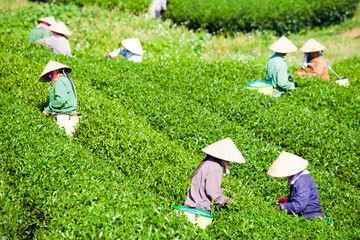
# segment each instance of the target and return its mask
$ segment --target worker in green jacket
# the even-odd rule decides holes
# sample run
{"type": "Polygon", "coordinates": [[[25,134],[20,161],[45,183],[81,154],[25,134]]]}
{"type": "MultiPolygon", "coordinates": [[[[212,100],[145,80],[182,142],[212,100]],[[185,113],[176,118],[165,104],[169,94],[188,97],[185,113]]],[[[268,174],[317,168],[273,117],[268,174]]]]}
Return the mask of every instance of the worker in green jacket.
{"type": "Polygon", "coordinates": [[[51,37],[52,33],[52,32],[50,29],[51,25],[53,25],[56,23],[55,18],[51,16],[51,17],[42,18],[37,20],[38,24],[30,33],[29,38],[28,37],[29,42],[35,42],[41,39],[51,37]]]}
{"type": "Polygon", "coordinates": [[[39,78],[39,82],[45,82],[52,81],[53,86],[50,92],[48,99],[48,104],[45,108],[42,113],[47,116],[50,116],[56,120],[60,127],[65,127],[67,135],[71,135],[75,131],[75,127],[79,120],[79,115],[76,111],[77,101],[77,96],[75,87],[69,75],[72,69],[69,67],[60,63],[54,61],[50,61],[47,65],[45,69],[39,78]]]}
{"type": "Polygon", "coordinates": [[[266,80],[271,81],[274,89],[273,93],[273,97],[279,97],[283,94],[288,90],[293,90],[298,86],[297,82],[289,82],[294,79],[288,74],[287,64],[284,57],[287,53],[296,52],[297,48],[293,43],[284,36],[283,36],[269,47],[270,50],[276,53],[272,56],[271,56],[266,65],[266,73],[267,71],[266,80]]]}

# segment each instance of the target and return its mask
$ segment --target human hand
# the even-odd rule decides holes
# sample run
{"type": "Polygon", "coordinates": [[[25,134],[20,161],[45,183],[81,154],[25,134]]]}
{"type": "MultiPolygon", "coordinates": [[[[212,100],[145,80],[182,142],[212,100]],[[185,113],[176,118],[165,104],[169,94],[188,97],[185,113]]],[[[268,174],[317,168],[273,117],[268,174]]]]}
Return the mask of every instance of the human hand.
{"type": "Polygon", "coordinates": [[[45,109],[42,111],[42,115],[43,114],[46,116],[48,116],[48,114],[45,109]]]}
{"type": "Polygon", "coordinates": [[[108,56],[104,56],[110,58],[112,57],[110,55],[106,55],[108,56]]]}

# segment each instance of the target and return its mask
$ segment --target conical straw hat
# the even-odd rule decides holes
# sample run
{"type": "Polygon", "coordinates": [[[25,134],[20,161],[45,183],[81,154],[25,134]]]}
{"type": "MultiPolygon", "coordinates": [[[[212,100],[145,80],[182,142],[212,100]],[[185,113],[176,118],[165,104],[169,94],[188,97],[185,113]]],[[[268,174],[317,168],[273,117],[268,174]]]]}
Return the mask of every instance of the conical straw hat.
{"type": "Polygon", "coordinates": [[[138,38],[133,38],[129,39],[125,39],[121,41],[121,42],[124,47],[124,48],[133,53],[139,55],[143,55],[144,53],[142,46],[138,38]]]}
{"type": "Polygon", "coordinates": [[[55,24],[56,22],[55,18],[52,16],[44,18],[42,18],[37,20],[38,23],[43,22],[48,23],[50,26],[55,24]]]}
{"type": "Polygon", "coordinates": [[[52,80],[48,77],[48,73],[49,73],[56,70],[65,68],[68,74],[69,73],[73,70],[71,68],[65,65],[54,61],[50,61],[46,66],[44,70],[40,76],[39,79],[40,82],[47,82],[52,80]]]}
{"type": "Polygon", "coordinates": [[[300,157],[290,153],[286,152],[282,152],[279,157],[275,160],[268,170],[268,174],[273,177],[287,177],[292,176],[304,170],[305,170],[308,165],[308,161],[300,157]]]}
{"type": "Polygon", "coordinates": [[[269,45],[269,50],[279,53],[287,53],[296,52],[298,49],[289,39],[284,36],[283,35],[280,39],[275,42],[270,46],[269,45]]]}
{"type": "Polygon", "coordinates": [[[244,163],[246,162],[241,153],[236,146],[232,140],[229,137],[214,143],[202,149],[203,152],[209,155],[219,159],[231,162],[240,163],[244,163]]]}
{"type": "Polygon", "coordinates": [[[326,47],[324,46],[320,43],[314,39],[310,39],[301,47],[303,48],[300,48],[299,52],[304,53],[316,52],[324,50],[326,47]]]}
{"type": "Polygon", "coordinates": [[[53,25],[51,25],[49,29],[54,32],[65,35],[71,36],[71,32],[68,29],[64,23],[65,22],[58,22],[53,25]]]}

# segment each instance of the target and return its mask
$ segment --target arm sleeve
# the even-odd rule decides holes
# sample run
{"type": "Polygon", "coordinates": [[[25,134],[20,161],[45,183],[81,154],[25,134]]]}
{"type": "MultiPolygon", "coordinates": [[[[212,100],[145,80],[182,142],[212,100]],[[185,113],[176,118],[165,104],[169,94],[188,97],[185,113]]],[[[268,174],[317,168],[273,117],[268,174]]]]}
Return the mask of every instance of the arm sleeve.
{"type": "Polygon", "coordinates": [[[310,191],[309,187],[305,184],[302,184],[295,187],[294,185],[294,187],[296,192],[294,196],[292,197],[291,202],[285,203],[279,206],[278,209],[282,211],[286,209],[288,210],[288,214],[298,214],[304,211],[309,202],[310,195],[310,191]]]}
{"type": "Polygon", "coordinates": [[[45,110],[47,113],[51,111],[51,109],[59,109],[63,106],[67,99],[67,89],[64,83],[60,81],[55,81],[54,88],[54,95],[55,93],[54,101],[49,103],[49,105],[45,110]]]}
{"type": "Polygon", "coordinates": [[[120,53],[121,49],[117,49],[115,50],[110,53],[109,52],[109,56],[113,58],[114,57],[118,56],[120,53]]]}
{"type": "Polygon", "coordinates": [[[302,68],[305,69],[307,67],[308,63],[307,62],[308,54],[304,54],[303,63],[302,64],[302,68]]]}
{"type": "Polygon", "coordinates": [[[206,193],[210,199],[214,201],[215,205],[222,207],[222,206],[226,205],[228,198],[222,194],[221,181],[222,183],[222,174],[221,170],[219,171],[212,171],[207,175],[206,182],[206,193]]]}
{"type": "Polygon", "coordinates": [[[42,38],[44,39],[40,39],[35,42],[35,43],[39,43],[39,44],[48,46],[47,39],[48,38],[42,38]]]}
{"type": "Polygon", "coordinates": [[[278,72],[278,87],[279,87],[286,90],[290,90],[295,89],[295,84],[293,82],[289,82],[288,78],[289,76],[287,71],[287,67],[285,63],[281,66],[278,72]]]}

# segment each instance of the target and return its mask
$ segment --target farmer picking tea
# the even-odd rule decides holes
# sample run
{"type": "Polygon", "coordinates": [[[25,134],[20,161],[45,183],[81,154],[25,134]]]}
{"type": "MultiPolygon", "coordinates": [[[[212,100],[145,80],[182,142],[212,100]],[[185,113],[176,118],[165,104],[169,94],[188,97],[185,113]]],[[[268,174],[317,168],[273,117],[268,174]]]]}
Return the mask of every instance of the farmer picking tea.
{"type": "Polygon", "coordinates": [[[233,202],[222,193],[226,190],[221,186],[223,171],[225,175],[230,173],[229,166],[229,162],[240,163],[245,163],[245,160],[233,141],[229,137],[212,144],[201,150],[208,155],[202,160],[194,174],[188,194],[185,202],[185,206],[199,208],[206,211],[211,212],[211,202],[214,201],[215,206],[222,207],[233,202]]]}
{"type": "Polygon", "coordinates": [[[52,33],[50,26],[54,25],[56,22],[55,18],[51,16],[51,17],[42,18],[37,20],[38,24],[30,33],[29,38],[29,42],[35,42],[41,39],[51,37],[52,33]]]}
{"type": "Polygon", "coordinates": [[[267,61],[266,68],[266,80],[272,82],[273,87],[274,89],[273,93],[273,97],[279,97],[283,94],[288,90],[293,90],[298,86],[297,82],[292,82],[288,81],[293,79],[288,73],[287,65],[286,61],[284,57],[287,53],[295,52],[299,49],[289,40],[284,36],[283,36],[268,48],[276,53],[267,61]]]}
{"type": "Polygon", "coordinates": [[[288,178],[288,185],[290,185],[290,193],[288,197],[280,198],[276,202],[279,206],[276,208],[281,211],[287,210],[288,214],[295,214],[311,219],[318,217],[324,217],[324,213],[321,211],[322,207],[319,203],[319,194],[315,182],[310,173],[306,168],[308,165],[308,161],[296,155],[286,152],[282,152],[278,158],[274,162],[269,169],[268,173],[270,176],[279,178],[286,177],[288,178]]]}
{"type": "Polygon", "coordinates": [[[36,43],[39,43],[44,45],[48,47],[51,51],[55,53],[60,54],[72,57],[70,44],[68,38],[65,36],[71,36],[71,33],[63,22],[58,22],[50,27],[50,30],[53,32],[53,36],[36,41],[36,43]]]}
{"type": "Polygon", "coordinates": [[[319,77],[324,80],[330,80],[330,77],[329,77],[327,64],[321,52],[325,49],[325,46],[324,46],[320,43],[314,39],[309,39],[303,46],[299,51],[299,52],[304,53],[304,57],[303,61],[302,68],[300,71],[296,71],[295,74],[300,75],[307,75],[310,77],[315,76],[319,77]]]}
{"type": "Polygon", "coordinates": [[[236,146],[230,138],[226,138],[222,140],[212,144],[201,150],[207,154],[207,155],[199,165],[193,176],[190,188],[188,192],[186,201],[185,202],[185,206],[173,206],[179,213],[187,216],[189,221],[203,229],[212,223],[213,215],[211,212],[211,203],[214,202],[215,206],[223,207],[234,202],[224,195],[223,194],[224,191],[228,191],[221,187],[223,171],[225,175],[230,173],[229,166],[229,162],[241,163],[245,163],[245,160],[236,146]]]}
{"type": "Polygon", "coordinates": [[[155,18],[153,17],[160,18],[161,18],[162,14],[161,15],[162,11],[167,11],[167,1],[165,0],[152,0],[152,2],[149,8],[149,16],[155,18]]]}
{"type": "Polygon", "coordinates": [[[60,63],[54,61],[50,61],[45,68],[45,69],[39,78],[39,82],[47,82],[51,81],[53,85],[48,98],[48,104],[46,108],[42,112],[44,115],[53,117],[57,122],[60,127],[65,127],[67,135],[71,135],[75,131],[75,127],[79,120],[79,114],[76,113],[77,100],[77,96],[75,87],[69,75],[72,69],[69,67],[60,63]]]}
{"type": "Polygon", "coordinates": [[[121,41],[122,44],[124,48],[117,49],[112,52],[108,55],[105,57],[109,57],[111,58],[115,57],[119,55],[123,55],[128,61],[131,61],[137,63],[141,63],[142,61],[142,56],[144,53],[142,46],[138,38],[131,38],[129,39],[125,39],[121,41]]]}

